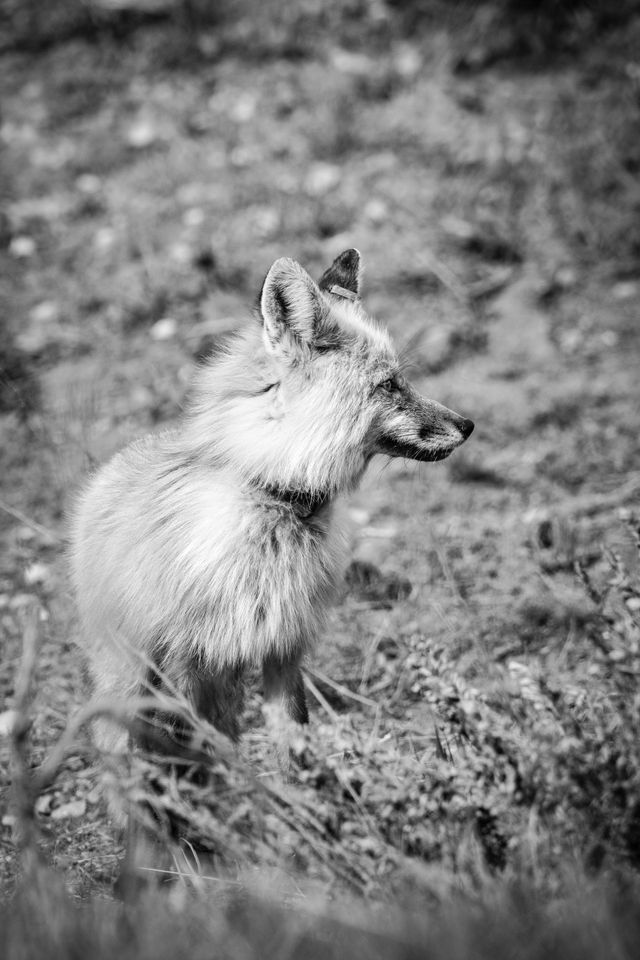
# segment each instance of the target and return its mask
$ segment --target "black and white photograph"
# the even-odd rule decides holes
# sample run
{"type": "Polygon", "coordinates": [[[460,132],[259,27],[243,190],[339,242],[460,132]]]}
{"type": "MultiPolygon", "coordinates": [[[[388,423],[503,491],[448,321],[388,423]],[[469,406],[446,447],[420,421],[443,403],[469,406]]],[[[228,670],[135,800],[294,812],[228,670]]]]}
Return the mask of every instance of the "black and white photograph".
{"type": "Polygon", "coordinates": [[[591,0],[0,0],[0,959],[15,960],[635,960],[640,954],[640,1],[591,0]]]}

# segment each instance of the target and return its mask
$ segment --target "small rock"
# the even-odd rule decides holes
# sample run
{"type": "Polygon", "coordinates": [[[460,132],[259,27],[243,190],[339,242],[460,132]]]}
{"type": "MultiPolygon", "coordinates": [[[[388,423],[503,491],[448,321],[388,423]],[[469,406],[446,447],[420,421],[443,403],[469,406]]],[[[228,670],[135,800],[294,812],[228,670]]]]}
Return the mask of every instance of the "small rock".
{"type": "Polygon", "coordinates": [[[94,246],[98,251],[105,252],[112,248],[115,244],[116,240],[116,232],[112,227],[104,226],[106,227],[99,228],[94,235],[93,240],[94,246]]]}
{"type": "Polygon", "coordinates": [[[39,329],[26,330],[17,335],[15,339],[15,343],[19,350],[30,356],[36,356],[44,352],[50,346],[51,340],[41,328],[39,329]]]}
{"type": "Polygon", "coordinates": [[[42,794],[37,799],[34,806],[36,813],[43,815],[49,815],[53,798],[51,794],[42,794]]]}
{"type": "Polygon", "coordinates": [[[16,711],[12,710],[7,710],[0,713],[0,738],[8,738],[12,733],[16,717],[16,711]]]}
{"type": "Polygon", "coordinates": [[[172,317],[164,317],[154,323],[149,332],[152,339],[156,341],[165,341],[171,339],[176,335],[178,327],[177,320],[172,317]]]}
{"type": "Polygon", "coordinates": [[[194,228],[200,226],[205,221],[206,217],[204,210],[199,207],[191,207],[185,211],[182,217],[182,221],[185,226],[189,228],[194,228]]]}
{"type": "Polygon", "coordinates": [[[640,296],[640,287],[638,283],[634,281],[620,281],[613,286],[611,292],[613,298],[621,302],[633,299],[640,296]]]}
{"type": "Polygon", "coordinates": [[[86,801],[83,799],[72,801],[62,804],[51,812],[51,819],[55,821],[59,821],[67,819],[74,819],[83,816],[86,812],[86,801]]]}
{"type": "Polygon", "coordinates": [[[608,654],[609,660],[616,662],[622,662],[627,659],[627,652],[622,649],[617,648],[609,651],[608,654]]]}
{"type": "Polygon", "coordinates": [[[601,346],[609,348],[614,347],[617,345],[619,338],[616,331],[609,329],[601,332],[597,338],[597,340],[601,346]]]}
{"type": "Polygon", "coordinates": [[[169,252],[170,258],[176,263],[184,265],[191,263],[194,256],[194,250],[189,244],[185,242],[178,241],[170,247],[169,252]]]}
{"type": "Polygon", "coordinates": [[[244,92],[237,97],[231,107],[229,112],[232,119],[236,122],[241,124],[246,123],[254,117],[257,106],[257,100],[254,94],[248,92],[244,92]]]}
{"type": "Polygon", "coordinates": [[[29,316],[32,322],[39,325],[54,323],[59,319],[60,313],[59,305],[53,301],[42,301],[31,309],[29,316]]]}
{"type": "Polygon", "coordinates": [[[335,48],[331,54],[331,59],[332,65],[338,72],[357,77],[366,77],[374,75],[377,69],[377,63],[372,57],[360,53],[354,52],[341,48],[335,48]]]}
{"type": "Polygon", "coordinates": [[[561,349],[564,353],[571,354],[576,352],[581,346],[584,340],[584,335],[579,329],[573,328],[561,332],[558,338],[561,349]]]}
{"type": "Polygon", "coordinates": [[[34,529],[28,526],[24,525],[17,528],[15,532],[16,540],[22,543],[30,542],[36,537],[36,533],[34,529]]]}
{"type": "Polygon", "coordinates": [[[452,238],[466,244],[471,242],[477,236],[477,230],[474,225],[454,215],[446,215],[440,222],[442,229],[452,238]]]}
{"type": "Polygon", "coordinates": [[[399,76],[406,80],[412,80],[418,75],[422,67],[422,58],[417,48],[409,44],[401,44],[397,50],[393,58],[394,66],[399,76]]]}
{"type": "Polygon", "coordinates": [[[387,204],[382,200],[374,197],[365,204],[363,212],[365,217],[374,225],[379,225],[383,223],[388,219],[389,211],[387,204]]]}
{"type": "Polygon", "coordinates": [[[9,251],[15,258],[27,258],[32,256],[36,250],[36,245],[34,239],[28,236],[18,236],[13,237],[9,245],[9,251]]]}
{"type": "Polygon", "coordinates": [[[151,145],[157,140],[158,136],[157,130],[152,120],[148,117],[140,117],[135,123],[130,126],[126,134],[126,140],[128,145],[136,149],[143,149],[151,145]]]}
{"type": "Polygon", "coordinates": [[[312,166],[307,175],[304,185],[304,189],[309,195],[317,197],[324,195],[334,188],[339,184],[341,177],[341,172],[339,167],[335,164],[323,163],[317,163],[312,166]]]}
{"type": "Polygon", "coordinates": [[[257,162],[260,158],[257,150],[247,145],[240,145],[231,150],[229,156],[229,160],[232,166],[242,168],[250,166],[252,163],[257,162]]]}
{"type": "Polygon", "coordinates": [[[2,818],[1,822],[3,827],[8,827],[13,828],[16,823],[16,816],[12,814],[5,814],[2,818]]]}
{"type": "Polygon", "coordinates": [[[566,265],[557,268],[554,274],[554,284],[561,289],[566,290],[574,287],[577,281],[577,275],[576,271],[573,267],[566,265]]]}
{"type": "Polygon", "coordinates": [[[349,510],[349,515],[352,521],[360,526],[370,523],[370,513],[366,510],[361,508],[351,507],[349,510]]]}
{"type": "Polygon", "coordinates": [[[13,610],[26,607],[35,602],[34,594],[30,593],[18,593],[11,597],[9,604],[9,608],[13,610]]]}
{"type": "Polygon", "coordinates": [[[91,195],[98,193],[102,186],[102,181],[96,174],[87,173],[79,176],[76,180],[76,187],[80,192],[91,195]]]}
{"type": "Polygon", "coordinates": [[[154,394],[149,388],[143,385],[139,385],[130,392],[129,400],[131,411],[148,411],[154,406],[154,394]]]}
{"type": "Polygon", "coordinates": [[[27,586],[32,586],[38,584],[43,584],[49,578],[50,574],[49,566],[48,568],[44,563],[36,562],[27,567],[24,572],[24,581],[27,586]]]}

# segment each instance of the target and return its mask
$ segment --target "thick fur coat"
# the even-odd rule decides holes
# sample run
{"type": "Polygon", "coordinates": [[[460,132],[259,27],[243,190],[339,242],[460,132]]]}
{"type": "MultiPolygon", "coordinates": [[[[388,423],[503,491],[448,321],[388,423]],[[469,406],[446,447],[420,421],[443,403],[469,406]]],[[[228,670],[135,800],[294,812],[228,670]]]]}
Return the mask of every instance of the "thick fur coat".
{"type": "MultiPolygon", "coordinates": [[[[191,402],[179,428],[134,442],[97,472],[78,501],[72,525],[72,569],[82,626],[83,646],[96,694],[122,702],[165,680],[185,694],[199,711],[232,737],[238,737],[243,670],[250,665],[263,669],[266,713],[277,740],[290,721],[305,722],[307,715],[299,661],[320,632],[336,579],[343,568],[345,547],[339,497],[355,487],[375,453],[425,460],[442,459],[467,438],[474,424],[437,403],[420,397],[400,374],[398,359],[387,334],[367,317],[360,303],[360,255],[353,249],[342,254],[316,284],[297,262],[283,258],[273,264],[263,284],[258,319],[198,371],[191,402]]],[[[125,750],[126,733],[103,720],[95,732],[104,750],[125,750]]]]}

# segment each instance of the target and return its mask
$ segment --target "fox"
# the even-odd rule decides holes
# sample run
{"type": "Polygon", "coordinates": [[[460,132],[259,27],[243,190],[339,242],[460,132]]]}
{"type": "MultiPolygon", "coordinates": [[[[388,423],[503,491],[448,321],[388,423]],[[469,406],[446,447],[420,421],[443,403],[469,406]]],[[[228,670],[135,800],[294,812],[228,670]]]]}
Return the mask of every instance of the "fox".
{"type": "MultiPolygon", "coordinates": [[[[77,500],[71,523],[71,568],[81,626],[82,648],[95,695],[131,704],[145,691],[164,684],[185,696],[196,712],[233,741],[239,739],[245,675],[250,668],[262,671],[264,720],[280,758],[285,757],[292,730],[309,721],[302,670],[304,658],[317,643],[346,560],[344,497],[356,488],[376,454],[428,462],[444,460],[471,435],[475,423],[433,400],[422,397],[405,378],[388,332],[366,314],[361,301],[362,264],[358,249],[342,252],[316,282],[295,259],[277,258],[264,279],[254,319],[197,369],[192,391],[178,426],[134,441],[97,471],[77,500]]],[[[130,733],[112,720],[95,720],[94,738],[100,751],[123,754],[129,747],[130,733]]]]}

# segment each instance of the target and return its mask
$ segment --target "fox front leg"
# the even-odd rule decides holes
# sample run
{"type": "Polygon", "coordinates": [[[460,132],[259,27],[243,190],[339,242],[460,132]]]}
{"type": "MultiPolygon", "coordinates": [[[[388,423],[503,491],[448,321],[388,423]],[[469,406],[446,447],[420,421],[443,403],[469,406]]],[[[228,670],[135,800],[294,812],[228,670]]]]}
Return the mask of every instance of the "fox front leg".
{"type": "Polygon", "coordinates": [[[299,657],[292,658],[270,657],[263,662],[264,714],[268,731],[274,745],[281,770],[286,777],[290,771],[290,749],[297,732],[297,725],[308,723],[308,713],[299,657]]]}

